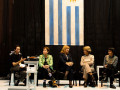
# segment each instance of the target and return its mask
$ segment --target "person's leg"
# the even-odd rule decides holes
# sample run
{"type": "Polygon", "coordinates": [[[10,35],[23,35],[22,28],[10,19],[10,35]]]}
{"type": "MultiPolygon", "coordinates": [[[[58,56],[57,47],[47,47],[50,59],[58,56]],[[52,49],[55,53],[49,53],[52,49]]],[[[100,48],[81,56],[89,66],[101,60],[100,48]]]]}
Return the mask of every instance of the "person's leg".
{"type": "Polygon", "coordinates": [[[46,69],[42,68],[41,71],[43,75],[43,86],[45,89],[46,85],[46,79],[48,76],[48,71],[46,69]]]}
{"type": "Polygon", "coordinates": [[[110,88],[112,88],[116,89],[116,88],[113,83],[114,79],[114,76],[111,76],[110,79],[110,88]]]}
{"type": "Polygon", "coordinates": [[[64,79],[66,80],[69,73],[69,71],[65,71],[64,79]]]}
{"type": "Polygon", "coordinates": [[[102,74],[102,80],[106,82],[108,81],[107,68],[103,68],[102,71],[103,69],[102,74]]]}
{"type": "Polygon", "coordinates": [[[87,83],[90,83],[86,81],[88,81],[88,74],[90,77],[90,82],[93,86],[94,81],[94,77],[92,72],[95,70],[92,68],[86,63],[83,67],[84,69],[83,76],[85,81],[84,86],[85,87],[87,87],[87,83]]]}
{"type": "Polygon", "coordinates": [[[44,78],[43,81],[44,79],[43,83],[43,87],[46,87],[46,78],[49,77],[50,77],[51,81],[52,81],[52,85],[53,87],[57,87],[56,81],[52,74],[52,70],[50,68],[46,69],[42,68],[43,78],[44,78]]]}
{"type": "Polygon", "coordinates": [[[47,69],[46,69],[49,77],[50,77],[51,80],[55,80],[55,79],[52,74],[52,70],[49,68],[47,69]]]}
{"type": "Polygon", "coordinates": [[[84,68],[86,71],[86,73],[88,73],[92,74],[92,71],[90,66],[86,63],[84,66],[84,68]]]}
{"type": "Polygon", "coordinates": [[[66,69],[64,79],[66,80],[68,75],[72,68],[71,66],[66,66],[66,69]]]}
{"type": "Polygon", "coordinates": [[[48,75],[50,78],[52,82],[52,86],[55,87],[57,87],[56,81],[52,74],[52,70],[49,68],[46,70],[48,71],[48,75]]]}
{"type": "Polygon", "coordinates": [[[69,87],[72,88],[73,87],[72,83],[73,77],[73,70],[72,68],[69,72],[68,77],[69,75],[69,87]]]}
{"type": "MultiPolygon", "coordinates": [[[[20,72],[20,68],[17,64],[17,66],[11,67],[11,70],[10,68],[11,73],[15,73],[18,72],[19,73],[20,72]]],[[[19,82],[20,82],[19,77],[15,83],[15,86],[18,86],[19,82]]],[[[14,76],[14,78],[15,78],[15,77],[14,76]]]]}
{"type": "Polygon", "coordinates": [[[83,69],[83,73],[84,83],[84,87],[87,87],[87,83],[88,75],[84,67],[83,69]]]}
{"type": "Polygon", "coordinates": [[[11,74],[12,73],[20,71],[20,66],[16,65],[18,66],[11,67],[10,72],[11,70],[11,74]]]}
{"type": "Polygon", "coordinates": [[[111,72],[110,79],[110,88],[112,88],[116,89],[116,88],[113,83],[114,79],[114,71],[113,70],[109,71],[111,72]]]}
{"type": "Polygon", "coordinates": [[[110,77],[110,88],[116,89],[114,88],[117,88],[113,85],[114,77],[114,69],[113,69],[109,66],[110,67],[106,68],[106,73],[107,77],[110,77]]]}
{"type": "Polygon", "coordinates": [[[112,85],[114,80],[114,77],[112,75],[110,78],[110,85],[112,85]]]}
{"type": "Polygon", "coordinates": [[[23,81],[25,79],[26,75],[26,71],[20,71],[20,79],[18,80],[23,81]]]}
{"type": "Polygon", "coordinates": [[[72,80],[69,80],[69,87],[72,88],[73,87],[72,82],[72,80]]]}
{"type": "Polygon", "coordinates": [[[20,76],[18,80],[19,81],[25,82],[24,83],[26,86],[26,71],[24,70],[22,71],[20,71],[20,76]]]}

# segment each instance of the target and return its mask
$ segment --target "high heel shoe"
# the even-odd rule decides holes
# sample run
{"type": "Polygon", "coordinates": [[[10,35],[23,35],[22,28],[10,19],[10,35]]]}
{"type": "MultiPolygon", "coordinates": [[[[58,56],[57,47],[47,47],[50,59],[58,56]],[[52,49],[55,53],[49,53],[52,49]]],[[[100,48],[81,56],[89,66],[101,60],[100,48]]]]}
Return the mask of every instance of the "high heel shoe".
{"type": "Polygon", "coordinates": [[[87,87],[87,82],[84,82],[84,87],[87,87]]]}
{"type": "Polygon", "coordinates": [[[95,87],[95,79],[93,75],[90,75],[90,85],[91,87],[95,87]]]}
{"type": "Polygon", "coordinates": [[[69,81],[69,87],[72,88],[73,87],[72,82],[73,81],[69,81]]]}
{"type": "Polygon", "coordinates": [[[43,86],[45,89],[46,85],[46,82],[43,82],[43,86]]]}

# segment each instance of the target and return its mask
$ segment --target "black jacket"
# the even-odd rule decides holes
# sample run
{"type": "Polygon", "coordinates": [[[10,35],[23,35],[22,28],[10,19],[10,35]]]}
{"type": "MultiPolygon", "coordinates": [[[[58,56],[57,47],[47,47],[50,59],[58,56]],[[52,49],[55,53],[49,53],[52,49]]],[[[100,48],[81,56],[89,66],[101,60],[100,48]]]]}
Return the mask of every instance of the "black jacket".
{"type": "Polygon", "coordinates": [[[59,59],[58,66],[59,71],[65,71],[66,69],[66,65],[67,67],[66,62],[73,62],[74,63],[70,54],[67,55],[68,57],[68,61],[66,56],[64,53],[60,53],[59,55],[59,59]]]}

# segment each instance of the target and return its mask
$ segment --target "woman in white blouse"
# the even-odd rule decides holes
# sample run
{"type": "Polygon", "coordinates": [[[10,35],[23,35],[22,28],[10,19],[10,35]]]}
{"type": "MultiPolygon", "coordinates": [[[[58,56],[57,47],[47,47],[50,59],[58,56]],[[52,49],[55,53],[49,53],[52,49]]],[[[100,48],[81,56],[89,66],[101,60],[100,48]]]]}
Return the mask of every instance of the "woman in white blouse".
{"type": "Polygon", "coordinates": [[[81,57],[81,60],[80,64],[82,67],[83,73],[84,83],[84,87],[87,87],[88,81],[87,83],[88,77],[89,74],[90,76],[92,81],[94,78],[92,73],[94,70],[94,55],[89,54],[91,53],[91,49],[90,46],[86,46],[83,48],[84,56],[81,57]]]}

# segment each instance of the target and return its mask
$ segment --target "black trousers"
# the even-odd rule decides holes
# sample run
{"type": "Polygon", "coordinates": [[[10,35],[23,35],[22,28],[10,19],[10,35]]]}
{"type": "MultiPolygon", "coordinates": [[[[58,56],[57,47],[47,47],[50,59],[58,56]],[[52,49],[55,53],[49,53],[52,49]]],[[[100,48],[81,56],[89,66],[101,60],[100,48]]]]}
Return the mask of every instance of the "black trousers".
{"type": "Polygon", "coordinates": [[[74,67],[70,66],[65,65],[65,66],[62,67],[61,65],[60,71],[66,73],[64,72],[69,71],[68,78],[71,82],[73,79],[73,69],[72,68],[74,67]],[[64,68],[63,69],[63,67],[64,67],[64,68]]]}
{"type": "Polygon", "coordinates": [[[106,69],[105,67],[104,73],[105,71],[106,77],[110,77],[110,84],[113,84],[114,79],[114,75],[117,71],[118,70],[114,67],[112,66],[114,65],[108,65],[106,69]]]}
{"type": "Polygon", "coordinates": [[[50,78],[51,80],[55,80],[55,79],[52,74],[51,78],[48,74],[51,73],[51,75],[53,70],[50,68],[49,67],[49,72],[47,69],[43,68],[39,68],[39,72],[41,72],[43,77],[43,79],[47,79],[50,78]]]}
{"type": "Polygon", "coordinates": [[[25,68],[21,68],[18,64],[17,66],[11,67],[10,71],[12,72],[10,73],[15,73],[15,78],[16,76],[19,81],[23,81],[26,77],[26,66],[25,68]]]}

